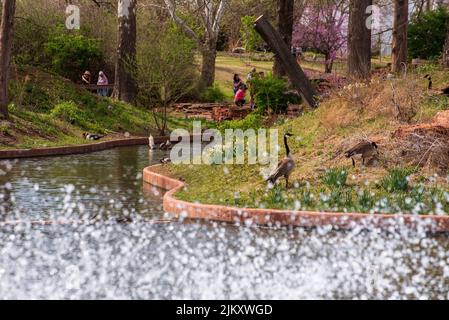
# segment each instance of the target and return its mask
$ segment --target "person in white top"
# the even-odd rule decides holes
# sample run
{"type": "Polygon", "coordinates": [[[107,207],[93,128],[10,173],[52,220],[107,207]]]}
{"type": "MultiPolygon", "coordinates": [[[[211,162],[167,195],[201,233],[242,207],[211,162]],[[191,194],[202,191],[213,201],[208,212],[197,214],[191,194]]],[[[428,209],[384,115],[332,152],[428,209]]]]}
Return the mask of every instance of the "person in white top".
{"type": "MultiPolygon", "coordinates": [[[[97,84],[99,86],[107,85],[109,84],[108,79],[102,70],[99,73],[97,84]]],[[[108,96],[108,88],[101,88],[97,90],[98,94],[104,97],[108,96]]]]}

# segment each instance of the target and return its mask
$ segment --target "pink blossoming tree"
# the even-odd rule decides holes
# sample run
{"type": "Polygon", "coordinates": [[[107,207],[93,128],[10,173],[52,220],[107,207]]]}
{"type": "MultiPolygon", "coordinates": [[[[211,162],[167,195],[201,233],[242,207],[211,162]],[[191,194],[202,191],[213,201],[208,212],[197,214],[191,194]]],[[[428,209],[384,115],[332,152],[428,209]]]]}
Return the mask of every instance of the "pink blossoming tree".
{"type": "Polygon", "coordinates": [[[308,1],[299,16],[298,14],[294,24],[293,39],[293,45],[306,49],[312,49],[325,55],[325,73],[332,73],[333,64],[339,51],[343,50],[347,41],[347,32],[349,0],[322,0],[320,1],[308,1]]]}

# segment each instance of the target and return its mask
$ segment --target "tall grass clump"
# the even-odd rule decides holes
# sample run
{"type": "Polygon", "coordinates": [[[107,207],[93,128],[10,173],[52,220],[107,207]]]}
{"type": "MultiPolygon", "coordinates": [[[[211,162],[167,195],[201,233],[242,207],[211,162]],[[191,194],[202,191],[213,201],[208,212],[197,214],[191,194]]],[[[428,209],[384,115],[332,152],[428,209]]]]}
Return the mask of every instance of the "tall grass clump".
{"type": "Polygon", "coordinates": [[[346,169],[342,168],[333,168],[326,171],[322,179],[324,184],[332,188],[333,187],[342,187],[346,185],[347,178],[348,176],[348,172],[346,169]]]}
{"type": "Polygon", "coordinates": [[[409,168],[396,168],[391,170],[390,170],[388,174],[381,180],[381,186],[384,190],[388,192],[403,191],[407,191],[409,187],[409,177],[413,170],[409,168]]]}

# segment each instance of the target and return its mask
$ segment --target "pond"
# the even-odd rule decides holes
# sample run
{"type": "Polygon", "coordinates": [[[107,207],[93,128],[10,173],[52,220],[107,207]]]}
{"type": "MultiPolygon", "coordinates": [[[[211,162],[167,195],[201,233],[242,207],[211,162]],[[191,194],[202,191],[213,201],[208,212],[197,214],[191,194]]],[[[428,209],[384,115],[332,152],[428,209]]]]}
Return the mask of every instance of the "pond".
{"type": "Polygon", "coordinates": [[[142,183],[142,169],[150,164],[158,162],[165,154],[148,152],[148,147],[119,148],[91,154],[1,162],[0,167],[1,221],[51,220],[56,221],[96,218],[101,222],[93,223],[37,225],[23,223],[0,228],[0,297],[4,299],[328,299],[449,299],[449,238],[445,235],[434,235],[402,228],[386,231],[373,228],[357,228],[350,231],[334,231],[331,227],[317,229],[248,227],[203,222],[168,221],[162,209],[162,191],[142,183]],[[131,217],[132,223],[119,223],[118,218],[131,217]]]}

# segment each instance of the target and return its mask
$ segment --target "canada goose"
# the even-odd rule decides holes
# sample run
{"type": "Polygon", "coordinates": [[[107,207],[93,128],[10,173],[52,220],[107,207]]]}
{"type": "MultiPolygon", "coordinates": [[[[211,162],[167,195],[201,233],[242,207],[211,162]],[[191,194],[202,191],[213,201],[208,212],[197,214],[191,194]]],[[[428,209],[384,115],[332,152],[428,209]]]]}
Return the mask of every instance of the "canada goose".
{"type": "Polygon", "coordinates": [[[428,80],[428,90],[432,90],[433,84],[432,78],[431,75],[428,74],[423,77],[428,80]]]}
{"type": "Polygon", "coordinates": [[[352,163],[355,168],[355,161],[353,157],[356,155],[360,154],[362,157],[362,164],[364,164],[366,158],[370,157],[377,151],[378,147],[376,143],[375,142],[367,141],[362,141],[349,150],[345,152],[345,156],[352,159],[352,163]]]}
{"type": "Polygon", "coordinates": [[[119,223],[126,224],[131,223],[134,221],[129,217],[124,216],[122,217],[118,217],[116,218],[116,222],[119,223]]]}
{"type": "Polygon", "coordinates": [[[276,183],[279,178],[284,177],[285,177],[286,181],[286,188],[288,188],[289,184],[289,177],[294,169],[295,167],[295,161],[294,161],[290,152],[290,149],[288,145],[288,138],[292,136],[292,134],[288,133],[287,132],[284,136],[284,143],[286,151],[286,157],[282,160],[280,161],[276,170],[267,180],[267,181],[273,185],[276,183]]]}
{"type": "Polygon", "coordinates": [[[169,150],[173,148],[173,147],[170,141],[168,139],[167,141],[160,144],[159,149],[164,150],[169,150]]]}
{"type": "MultiPolygon", "coordinates": [[[[428,79],[429,84],[428,85],[428,89],[431,90],[433,89],[433,81],[431,75],[427,74],[424,78],[428,79]]],[[[449,94],[449,87],[445,87],[447,88],[437,90],[440,91],[442,95],[444,95],[448,96],[449,94]]]]}
{"type": "Polygon", "coordinates": [[[449,94],[449,87],[447,87],[441,90],[443,95],[444,95],[448,96],[449,94]]]}
{"type": "Polygon", "coordinates": [[[150,150],[155,150],[157,148],[154,142],[154,138],[151,134],[149,137],[149,146],[150,150]]]}
{"type": "Polygon", "coordinates": [[[83,137],[87,140],[99,140],[103,138],[104,136],[102,135],[92,134],[85,132],[84,134],[83,132],[83,137]]]}
{"type": "Polygon", "coordinates": [[[171,163],[171,159],[169,158],[164,158],[159,161],[163,164],[166,164],[171,163]]]}

